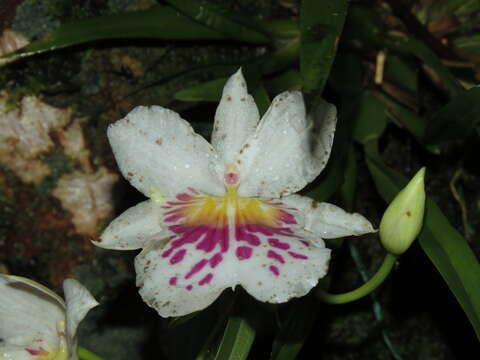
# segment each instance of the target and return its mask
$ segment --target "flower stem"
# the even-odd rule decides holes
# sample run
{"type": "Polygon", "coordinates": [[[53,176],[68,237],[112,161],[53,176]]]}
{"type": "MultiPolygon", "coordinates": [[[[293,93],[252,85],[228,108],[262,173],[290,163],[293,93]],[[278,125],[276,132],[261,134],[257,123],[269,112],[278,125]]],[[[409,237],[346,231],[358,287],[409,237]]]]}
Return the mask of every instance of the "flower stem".
{"type": "Polygon", "coordinates": [[[103,358],[102,358],[90,351],[80,346],[78,348],[78,355],[80,360],[103,360],[103,358]]]}
{"type": "Polygon", "coordinates": [[[364,297],[374,291],[386,278],[391,271],[397,259],[397,256],[391,253],[387,253],[380,268],[379,269],[370,280],[355,290],[340,294],[331,294],[322,289],[317,290],[316,294],[318,298],[324,302],[331,304],[342,304],[352,302],[364,297]]]}

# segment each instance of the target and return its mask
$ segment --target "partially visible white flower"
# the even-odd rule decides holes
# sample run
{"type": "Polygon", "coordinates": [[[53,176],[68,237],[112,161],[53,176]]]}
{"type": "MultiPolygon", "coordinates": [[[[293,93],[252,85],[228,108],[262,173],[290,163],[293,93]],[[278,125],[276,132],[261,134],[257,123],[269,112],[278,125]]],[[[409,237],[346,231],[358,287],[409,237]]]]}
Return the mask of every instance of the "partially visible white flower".
{"type": "Polygon", "coordinates": [[[90,309],[99,305],[87,289],[74,279],[66,279],[63,284],[65,296],[65,301],[49,289],[34,281],[21,277],[5,275],[0,275],[0,360],[74,360],[78,359],[76,351],[77,346],[76,339],[76,333],[78,325],[90,309]]]}
{"type": "Polygon", "coordinates": [[[129,209],[112,222],[95,244],[101,247],[122,250],[144,248],[136,259],[137,284],[144,300],[162,316],[178,316],[202,309],[212,303],[224,289],[240,285],[258,300],[274,303],[280,303],[308,293],[327,272],[330,254],[322,239],[364,234],[373,231],[371,223],[359,214],[349,214],[336,206],[293,194],[315,179],[325,166],[331,151],[336,121],[336,108],[325,101],[308,117],[301,92],[284,92],[276,97],[261,120],[252,96],[248,94],[243,74],[239,71],[226,82],[221,101],[216,112],[211,144],[193,131],[192,127],[175,112],[158,106],[136,108],[125,117],[109,127],[108,137],[120,169],[129,182],[150,199],[129,209]]]}

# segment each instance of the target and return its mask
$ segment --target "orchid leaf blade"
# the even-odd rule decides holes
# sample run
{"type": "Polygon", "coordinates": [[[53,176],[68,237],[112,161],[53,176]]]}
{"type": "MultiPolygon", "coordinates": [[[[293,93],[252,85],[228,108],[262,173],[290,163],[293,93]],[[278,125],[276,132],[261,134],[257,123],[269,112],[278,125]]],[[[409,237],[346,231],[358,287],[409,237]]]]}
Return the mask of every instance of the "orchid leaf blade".
{"type": "Polygon", "coordinates": [[[438,144],[444,141],[449,140],[462,139],[471,134],[480,120],[480,86],[477,86],[463,92],[454,98],[437,112],[433,116],[428,123],[425,135],[425,141],[430,144],[438,144]]]}
{"type": "Polygon", "coordinates": [[[76,45],[95,41],[111,39],[133,39],[188,40],[214,40],[225,39],[224,35],[182,15],[172,8],[167,6],[155,6],[147,10],[102,16],[65,24],[47,34],[38,40],[34,41],[19,51],[0,58],[0,65],[34,55],[76,45]]]}
{"type": "Polygon", "coordinates": [[[255,337],[255,329],[249,322],[247,319],[237,316],[231,316],[228,321],[225,331],[214,360],[245,360],[249,353],[255,337]]]}
{"type": "Polygon", "coordinates": [[[223,34],[228,38],[256,44],[267,44],[271,40],[262,32],[258,23],[255,19],[248,21],[245,20],[246,16],[242,16],[230,10],[219,4],[215,4],[205,0],[167,0],[168,3],[179,11],[193,20],[223,34]]]}
{"type": "Polygon", "coordinates": [[[442,62],[435,52],[428,47],[425,43],[412,37],[385,35],[385,33],[382,22],[378,14],[365,6],[357,5],[352,5],[349,10],[345,30],[345,36],[351,40],[361,41],[367,46],[376,50],[380,48],[386,48],[393,54],[402,55],[406,57],[412,58],[419,62],[423,63],[427,67],[434,72],[444,90],[450,94],[450,96],[455,96],[461,93],[463,89],[459,82],[442,62]]]}
{"type": "Polygon", "coordinates": [[[344,0],[326,0],[322,1],[312,0],[304,0],[302,3],[300,23],[301,38],[300,67],[303,80],[304,89],[307,93],[313,90],[317,90],[321,93],[327,81],[335,56],[339,39],[341,34],[347,13],[348,1],[344,0]]]}
{"type": "Polygon", "coordinates": [[[293,304],[289,310],[286,320],[275,338],[272,349],[271,360],[287,360],[294,359],[297,357],[303,346],[309,333],[315,322],[319,313],[319,309],[318,302],[310,297],[308,297],[293,304]]]}
{"type": "Polygon", "coordinates": [[[175,95],[175,99],[183,101],[202,101],[219,102],[222,92],[222,90],[227,80],[228,79],[223,77],[217,79],[211,80],[203,83],[197,84],[185,89],[179,90],[175,95]]]}

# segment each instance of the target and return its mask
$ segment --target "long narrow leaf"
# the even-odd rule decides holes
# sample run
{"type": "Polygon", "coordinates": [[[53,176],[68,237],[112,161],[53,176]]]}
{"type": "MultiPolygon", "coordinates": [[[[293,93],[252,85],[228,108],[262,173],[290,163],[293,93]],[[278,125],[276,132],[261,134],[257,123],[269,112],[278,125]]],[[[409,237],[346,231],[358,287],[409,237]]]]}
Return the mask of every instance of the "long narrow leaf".
{"type": "MultiPolygon", "coordinates": [[[[224,65],[221,67],[222,71],[226,71],[225,75],[230,75],[234,72],[241,66],[249,87],[249,89],[255,89],[259,84],[262,76],[268,74],[280,71],[291,66],[296,61],[298,50],[298,42],[293,41],[277,51],[260,56],[251,60],[245,64],[238,64],[224,65]]],[[[184,101],[207,101],[218,102],[221,96],[223,87],[228,77],[223,75],[223,77],[213,79],[200,84],[196,84],[179,91],[174,95],[176,99],[184,101]]]]}
{"type": "Polygon", "coordinates": [[[286,360],[295,359],[302,347],[318,315],[320,307],[317,300],[311,297],[307,297],[291,305],[285,322],[276,337],[274,341],[272,349],[271,360],[286,360]]]}
{"type": "Polygon", "coordinates": [[[229,318],[226,329],[217,353],[214,360],[242,360],[246,359],[250,351],[251,346],[255,337],[255,330],[245,318],[234,316],[229,318]]]}
{"type": "Polygon", "coordinates": [[[405,37],[386,35],[378,14],[365,6],[356,5],[352,5],[349,10],[345,31],[348,33],[346,37],[350,39],[361,39],[365,44],[365,46],[372,46],[375,48],[386,48],[390,50],[394,53],[404,54],[415,58],[434,71],[445,88],[449,92],[451,96],[456,96],[464,90],[457,80],[443,64],[437,55],[426,45],[422,42],[411,37],[405,37]]]}
{"type": "Polygon", "coordinates": [[[225,39],[224,35],[192,20],[169,7],[156,6],[147,10],[122,14],[103,16],[65,24],[47,34],[42,38],[33,42],[18,52],[0,58],[0,65],[22,58],[49,51],[89,42],[108,39],[121,39],[136,38],[172,40],[184,40],[225,39]]]}
{"type": "Polygon", "coordinates": [[[300,21],[301,39],[300,66],[305,91],[317,90],[321,93],[326,83],[336,52],[338,43],[343,27],[347,12],[348,0],[304,0],[302,4],[300,21]]]}
{"type": "Polygon", "coordinates": [[[425,136],[425,141],[430,144],[438,144],[443,141],[448,140],[462,139],[471,134],[480,120],[480,86],[477,86],[465,91],[453,99],[433,116],[428,123],[425,136]]]}
{"type": "Polygon", "coordinates": [[[463,90],[458,81],[442,63],[436,54],[427,46],[422,42],[412,38],[394,37],[388,36],[385,37],[383,42],[389,49],[414,56],[421,60],[423,63],[436,72],[436,73],[442,81],[445,87],[452,96],[458,96],[463,90]]]}
{"type": "Polygon", "coordinates": [[[167,2],[185,15],[201,24],[213,29],[223,34],[229,38],[256,44],[267,44],[271,40],[259,29],[258,22],[250,17],[239,15],[219,4],[215,4],[205,0],[167,0],[167,2]]]}

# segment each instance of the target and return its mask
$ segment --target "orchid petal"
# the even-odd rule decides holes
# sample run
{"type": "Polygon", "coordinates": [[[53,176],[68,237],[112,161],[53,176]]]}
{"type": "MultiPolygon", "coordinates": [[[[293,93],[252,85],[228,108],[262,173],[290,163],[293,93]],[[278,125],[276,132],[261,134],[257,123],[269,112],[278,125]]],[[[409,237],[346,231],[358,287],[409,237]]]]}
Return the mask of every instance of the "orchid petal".
{"type": "Polygon", "coordinates": [[[160,204],[154,200],[148,200],[128,209],[119,216],[113,221],[109,225],[102,234],[99,241],[95,241],[94,244],[100,247],[108,249],[125,250],[131,250],[143,248],[145,241],[161,231],[160,204]]]}
{"type": "Polygon", "coordinates": [[[145,107],[139,106],[133,110],[124,118],[109,126],[108,135],[115,157],[122,173],[129,182],[146,196],[150,197],[153,191],[158,191],[165,196],[170,196],[191,186],[210,194],[220,195],[224,193],[224,185],[216,173],[219,166],[217,153],[208,142],[194,132],[191,126],[176,113],[158,106],[145,107]]]}
{"type": "Polygon", "coordinates": [[[305,295],[327,272],[330,253],[319,236],[303,229],[304,214],[278,200],[260,198],[212,197],[197,193],[179,194],[181,201],[170,201],[164,207],[162,233],[156,235],[136,258],[135,265],[140,293],[146,303],[155,308],[161,316],[179,316],[200,310],[212,303],[224,289],[241,285],[258,300],[276,303],[284,302],[293,297],[305,295]]]}
{"type": "Polygon", "coordinates": [[[307,117],[303,98],[300,92],[284,92],[276,97],[261,120],[256,130],[246,142],[239,153],[236,163],[239,168],[240,176],[239,195],[245,197],[259,196],[276,198],[291,194],[301,189],[307,184],[315,179],[325,166],[331,151],[336,121],[336,108],[332,105],[322,101],[313,115],[307,117]]]}
{"type": "Polygon", "coordinates": [[[319,202],[309,198],[297,195],[291,195],[281,200],[291,206],[296,208],[303,213],[305,220],[305,229],[319,235],[325,239],[336,238],[348,236],[358,236],[376,231],[368,220],[358,213],[349,213],[337,206],[329,203],[319,202]]]}
{"type": "Polygon", "coordinates": [[[40,284],[24,278],[5,275],[0,275],[0,292],[1,296],[0,303],[0,338],[4,341],[0,342],[0,355],[4,355],[8,359],[34,359],[33,355],[37,353],[47,353],[52,349],[59,347],[60,339],[58,332],[58,325],[63,324],[65,317],[63,300],[54,293],[40,284]]]}
{"type": "Polygon", "coordinates": [[[222,97],[215,114],[215,121],[211,141],[213,146],[217,151],[220,157],[222,157],[225,165],[232,163],[236,160],[236,157],[242,146],[247,139],[254,131],[259,119],[259,112],[252,96],[248,94],[246,83],[240,68],[235,74],[231,76],[224,87],[222,97]]]}
{"type": "Polygon", "coordinates": [[[79,324],[84,318],[89,311],[89,310],[98,305],[98,302],[93,297],[88,290],[75,279],[66,279],[63,283],[64,295],[65,293],[66,306],[67,338],[71,349],[74,348],[76,332],[79,324]]]}

